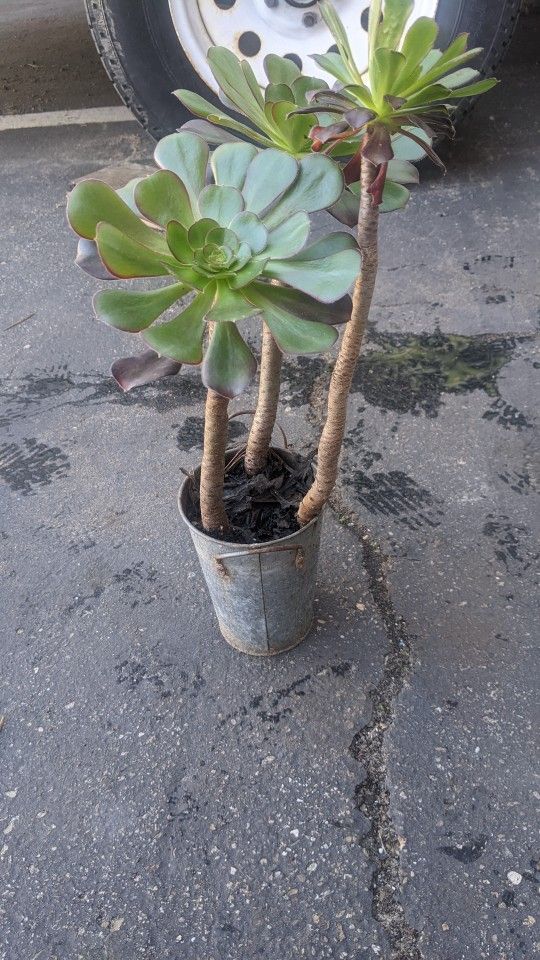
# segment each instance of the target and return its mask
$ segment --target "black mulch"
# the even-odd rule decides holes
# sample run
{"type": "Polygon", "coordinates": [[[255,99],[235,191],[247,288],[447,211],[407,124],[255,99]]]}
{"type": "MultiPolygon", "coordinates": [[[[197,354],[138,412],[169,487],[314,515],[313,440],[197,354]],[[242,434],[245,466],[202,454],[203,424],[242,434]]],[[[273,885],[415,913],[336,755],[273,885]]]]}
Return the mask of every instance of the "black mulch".
{"type": "MultiPolygon", "coordinates": [[[[265,470],[254,477],[248,477],[244,470],[243,450],[237,452],[226,469],[224,496],[225,508],[233,528],[222,537],[212,534],[215,538],[230,542],[247,543],[258,543],[271,541],[290,535],[299,529],[296,516],[299,503],[312,482],[313,472],[311,460],[287,453],[283,456],[279,451],[271,449],[265,470]]],[[[189,512],[189,519],[197,528],[202,530],[200,514],[199,489],[194,487],[189,512]]]]}

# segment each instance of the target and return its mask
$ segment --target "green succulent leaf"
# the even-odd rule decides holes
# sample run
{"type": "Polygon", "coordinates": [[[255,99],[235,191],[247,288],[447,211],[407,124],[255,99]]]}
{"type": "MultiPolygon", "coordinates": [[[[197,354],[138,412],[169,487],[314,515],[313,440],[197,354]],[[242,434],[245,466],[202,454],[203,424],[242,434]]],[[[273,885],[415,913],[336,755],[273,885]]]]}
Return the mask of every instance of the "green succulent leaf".
{"type": "Polygon", "coordinates": [[[221,127],[213,124],[203,119],[193,119],[182,125],[181,132],[186,131],[190,131],[200,136],[207,142],[210,147],[215,147],[225,143],[232,144],[241,142],[236,135],[221,127]]]}
{"type": "Polygon", "coordinates": [[[450,89],[454,89],[456,87],[461,87],[475,80],[479,75],[479,71],[472,68],[466,67],[444,76],[444,86],[450,89]]]}
{"type": "Polygon", "coordinates": [[[350,84],[343,88],[343,92],[350,96],[351,96],[367,109],[374,110],[375,106],[372,95],[369,89],[365,84],[350,84]]]}
{"type": "Polygon", "coordinates": [[[291,156],[276,149],[269,149],[259,153],[252,161],[248,168],[242,192],[247,210],[260,215],[281,198],[296,180],[299,174],[299,166],[297,161],[291,156]]]}
{"type": "Polygon", "coordinates": [[[379,45],[379,34],[382,18],[382,0],[371,0],[369,11],[368,26],[368,64],[371,63],[375,51],[379,45]]]}
{"type": "Polygon", "coordinates": [[[280,350],[287,354],[312,354],[321,353],[331,348],[337,339],[338,333],[334,327],[315,321],[307,321],[289,314],[285,319],[282,314],[269,307],[264,313],[265,319],[280,350]]]}
{"type": "Polygon", "coordinates": [[[143,177],[137,177],[132,179],[126,184],[115,191],[119,197],[123,200],[136,216],[140,216],[140,212],[135,202],[135,197],[134,195],[136,186],[145,178],[143,177]]]}
{"type": "Polygon", "coordinates": [[[376,50],[370,63],[369,70],[371,89],[375,103],[382,109],[385,95],[392,94],[398,77],[406,62],[404,56],[399,52],[381,47],[376,50]]]}
{"type": "Polygon", "coordinates": [[[263,273],[267,261],[263,259],[254,259],[249,261],[229,279],[230,286],[234,289],[241,289],[246,286],[263,273]]]}
{"type": "Polygon", "coordinates": [[[306,293],[324,303],[332,302],[345,294],[357,277],[360,266],[360,256],[357,250],[347,249],[313,260],[293,258],[281,261],[277,260],[269,261],[265,268],[265,276],[278,280],[306,293]]]}
{"type": "Polygon", "coordinates": [[[103,222],[98,224],[96,234],[96,243],[101,260],[109,271],[117,278],[126,279],[141,277],[155,277],[169,274],[174,263],[173,259],[169,254],[165,257],[158,254],[134,240],[110,224],[103,222]]]}
{"type": "Polygon", "coordinates": [[[195,215],[198,213],[197,199],[205,184],[209,152],[208,144],[199,136],[191,132],[183,131],[168,135],[158,142],[154,152],[155,163],[160,167],[176,174],[184,184],[189,195],[192,209],[195,215]]]}
{"type": "MultiPolygon", "coordinates": [[[[391,138],[392,148],[394,155],[394,159],[405,160],[411,162],[419,161],[426,155],[427,151],[423,149],[420,145],[415,143],[401,133],[391,138]]],[[[407,126],[403,128],[415,134],[420,140],[425,142],[428,147],[431,142],[429,135],[419,128],[407,126]]]]}
{"type": "Polygon", "coordinates": [[[238,252],[239,246],[239,239],[236,233],[231,229],[224,227],[217,227],[209,231],[206,239],[206,243],[221,246],[226,246],[234,256],[238,252]]]}
{"type": "Polygon", "coordinates": [[[248,302],[243,294],[231,288],[226,280],[217,282],[217,290],[214,303],[207,316],[208,322],[214,322],[231,321],[236,322],[251,316],[257,311],[252,303],[248,302]]]}
{"type": "Polygon", "coordinates": [[[143,338],[150,346],[160,354],[182,363],[193,364],[201,364],[203,353],[203,339],[206,316],[213,302],[215,294],[215,284],[210,284],[207,288],[197,295],[185,309],[176,317],[172,320],[155,326],[145,331],[143,338]]]}
{"type": "Polygon", "coordinates": [[[339,53],[332,52],[324,54],[312,54],[311,57],[321,68],[333,76],[344,85],[351,82],[351,78],[344,62],[339,53]]]}
{"type": "Polygon", "coordinates": [[[265,225],[271,229],[277,226],[300,211],[310,213],[327,208],[336,202],[343,189],[343,176],[338,166],[328,158],[313,154],[303,158],[300,162],[300,171],[294,184],[265,217],[265,225]]]}
{"type": "Polygon", "coordinates": [[[194,223],[190,228],[188,232],[188,242],[193,252],[201,249],[205,246],[209,233],[213,230],[219,227],[218,221],[210,218],[204,218],[194,223]]]}
{"type": "Polygon", "coordinates": [[[89,239],[95,239],[98,223],[106,222],[133,240],[158,253],[167,254],[166,245],[161,234],[144,223],[117,194],[113,189],[103,182],[95,180],[87,180],[78,183],[69,195],[67,206],[68,220],[72,228],[79,236],[89,239]]]}
{"type": "MultiPolygon", "coordinates": [[[[262,146],[272,146],[272,140],[243,123],[217,111],[216,107],[197,94],[187,90],[177,90],[174,95],[196,116],[202,119],[198,121],[189,121],[182,126],[181,132],[191,131],[202,136],[209,143],[222,142],[221,138],[216,141],[216,135],[215,127],[223,127],[232,130],[262,146]],[[205,120],[209,124],[210,130],[204,124],[205,120]]],[[[223,137],[227,138],[228,134],[223,133],[223,137]]]]}
{"type": "Polygon", "coordinates": [[[498,84],[499,81],[495,78],[488,78],[481,81],[460,88],[452,89],[447,92],[447,96],[448,100],[465,98],[482,94],[488,91],[498,84]]]}
{"type": "Polygon", "coordinates": [[[300,116],[296,113],[292,118],[296,105],[293,101],[284,101],[267,105],[274,125],[280,137],[280,145],[288,152],[300,155],[306,152],[306,145],[310,143],[309,138],[309,132],[316,118],[315,113],[300,116]]]}
{"type": "Polygon", "coordinates": [[[345,28],[334,7],[326,0],[320,0],[319,9],[324,20],[334,38],[340,54],[347,68],[351,80],[361,82],[361,77],[356,65],[345,28]]]}
{"type": "Polygon", "coordinates": [[[136,205],[145,218],[163,227],[171,220],[177,220],[186,227],[190,226],[194,219],[193,213],[187,189],[176,174],[168,170],[160,170],[150,176],[140,180],[135,187],[134,196],[136,205]]]}
{"type": "Polygon", "coordinates": [[[438,32],[438,27],[436,23],[432,18],[424,17],[418,17],[414,22],[406,33],[402,44],[401,51],[406,61],[406,66],[404,72],[404,80],[417,66],[423,62],[434,46],[438,32]]]}
{"type": "Polygon", "coordinates": [[[221,186],[227,186],[242,190],[248,169],[257,154],[257,148],[252,144],[238,142],[233,144],[224,144],[220,146],[212,153],[211,166],[214,177],[215,183],[221,186]]]}
{"type": "Polygon", "coordinates": [[[257,368],[257,363],[250,349],[241,336],[235,324],[229,321],[223,321],[215,325],[213,334],[205,355],[202,368],[202,380],[205,386],[223,396],[232,399],[242,393],[253,377],[257,368]]]}
{"type": "Polygon", "coordinates": [[[351,234],[343,232],[336,232],[322,237],[317,240],[310,246],[306,247],[293,258],[295,263],[300,263],[311,261],[320,260],[334,254],[347,250],[355,250],[358,254],[358,246],[356,240],[351,234]]]}
{"type": "Polygon", "coordinates": [[[265,255],[270,258],[285,259],[299,252],[304,246],[308,238],[310,230],[310,220],[308,214],[303,211],[299,211],[270,232],[265,250],[265,255]]]}
{"type": "Polygon", "coordinates": [[[377,32],[377,46],[392,48],[396,47],[403,33],[406,24],[414,7],[412,0],[385,0],[384,7],[384,15],[377,32]]]}
{"type": "Polygon", "coordinates": [[[251,66],[247,60],[240,60],[240,66],[244,76],[245,80],[254,100],[258,103],[259,108],[264,109],[264,99],[258,82],[251,66]]]}
{"type": "Polygon", "coordinates": [[[282,82],[281,84],[270,84],[266,87],[265,94],[265,103],[277,103],[281,101],[285,101],[290,102],[294,100],[292,89],[282,82]]]}
{"type": "Polygon", "coordinates": [[[406,160],[394,158],[388,162],[387,175],[387,182],[392,181],[399,184],[406,184],[410,183],[419,184],[419,174],[418,170],[413,164],[406,160]]]}
{"type": "Polygon", "coordinates": [[[338,336],[337,331],[332,325],[311,319],[306,319],[298,315],[295,311],[296,304],[286,297],[280,300],[279,294],[280,288],[276,287],[274,292],[269,284],[264,290],[262,284],[258,284],[255,290],[250,289],[249,294],[258,307],[263,311],[263,315],[281,351],[288,354],[308,354],[324,352],[334,344],[338,336]]]}
{"type": "Polygon", "coordinates": [[[298,106],[303,106],[307,105],[307,94],[329,88],[327,84],[323,79],[305,76],[301,76],[296,79],[292,85],[292,90],[294,102],[298,106]]]}
{"type": "Polygon", "coordinates": [[[233,218],[230,224],[230,228],[240,241],[248,244],[251,252],[255,255],[259,254],[265,250],[268,240],[268,232],[265,226],[259,219],[255,213],[248,211],[243,211],[233,218]]]}
{"type": "Polygon", "coordinates": [[[400,183],[387,180],[384,185],[382,197],[382,202],[379,207],[379,212],[386,213],[402,209],[406,206],[410,198],[410,191],[400,183]]]}
{"type": "Polygon", "coordinates": [[[188,231],[184,225],[177,221],[172,220],[167,224],[166,231],[166,237],[168,246],[175,259],[184,264],[188,265],[192,263],[194,258],[192,249],[189,243],[188,237],[189,235],[188,231]]]}
{"type": "Polygon", "coordinates": [[[264,59],[263,64],[265,72],[270,84],[278,85],[283,84],[290,86],[301,76],[301,72],[297,65],[291,60],[274,54],[269,54],[264,59]]]}
{"type": "Polygon", "coordinates": [[[215,220],[221,227],[227,227],[233,218],[244,209],[244,199],[239,190],[233,187],[220,186],[212,184],[204,188],[199,195],[199,209],[202,217],[215,220]]]}
{"type": "Polygon", "coordinates": [[[132,333],[137,333],[149,326],[175,302],[189,292],[189,288],[182,284],[173,284],[156,290],[148,291],[101,290],[94,297],[93,304],[96,317],[101,321],[117,329],[132,333]]]}
{"type": "Polygon", "coordinates": [[[264,110],[258,98],[254,93],[240,61],[231,51],[223,47],[215,46],[208,49],[207,58],[213,74],[222,91],[242,113],[258,126],[267,131],[267,125],[264,110]]]}
{"type": "Polygon", "coordinates": [[[329,304],[323,303],[297,290],[277,284],[257,280],[244,291],[244,296],[261,309],[266,309],[271,307],[274,312],[282,311],[308,321],[313,321],[332,325],[345,323],[350,319],[352,307],[351,297],[347,295],[329,304]]]}

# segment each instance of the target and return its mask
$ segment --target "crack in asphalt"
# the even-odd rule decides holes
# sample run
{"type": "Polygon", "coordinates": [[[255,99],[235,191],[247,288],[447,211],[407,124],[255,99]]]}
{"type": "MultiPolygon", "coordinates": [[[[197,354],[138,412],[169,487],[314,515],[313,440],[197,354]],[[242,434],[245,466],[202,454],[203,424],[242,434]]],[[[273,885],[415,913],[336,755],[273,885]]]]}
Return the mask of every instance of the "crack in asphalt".
{"type": "Polygon", "coordinates": [[[412,670],[412,638],[402,617],[395,611],[386,572],[389,560],[347,503],[341,492],[337,489],[330,504],[339,521],[352,530],[361,543],[369,590],[383,622],[389,645],[380,679],[375,688],[370,691],[372,706],[371,718],[354,736],[349,749],[353,757],[364,767],[365,777],[356,787],[355,798],[357,807],[371,825],[359,842],[374,868],[372,883],[372,915],[386,933],[391,947],[391,960],[422,960],[419,932],[408,923],[400,897],[402,883],[401,866],[402,841],[392,820],[385,750],[385,737],[394,722],[393,704],[401,692],[412,670]]]}
{"type": "MultiPolygon", "coordinates": [[[[420,945],[421,934],[409,924],[400,897],[402,887],[401,858],[402,841],[392,820],[385,750],[385,738],[394,721],[393,706],[413,670],[412,637],[403,618],[395,611],[387,575],[389,559],[348,503],[338,483],[329,504],[339,522],[347,526],[360,542],[369,591],[382,620],[389,643],[379,683],[370,692],[372,710],[370,719],[354,736],[349,748],[352,756],[364,768],[364,778],[355,789],[355,801],[358,809],[369,822],[369,828],[360,839],[360,845],[374,868],[371,885],[372,901],[372,916],[385,932],[390,946],[390,960],[424,960],[420,945]]],[[[307,417],[312,426],[320,430],[325,414],[329,365],[313,380],[307,417]]]]}

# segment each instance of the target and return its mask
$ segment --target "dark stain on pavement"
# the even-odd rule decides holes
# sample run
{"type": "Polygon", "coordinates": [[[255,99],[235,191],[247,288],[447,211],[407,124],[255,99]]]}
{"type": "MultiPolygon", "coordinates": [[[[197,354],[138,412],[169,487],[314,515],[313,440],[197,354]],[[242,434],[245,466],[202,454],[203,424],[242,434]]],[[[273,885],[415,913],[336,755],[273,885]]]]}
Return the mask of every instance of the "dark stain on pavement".
{"type": "Polygon", "coordinates": [[[115,666],[116,678],[118,684],[125,684],[128,690],[132,693],[143,681],[151,685],[160,695],[164,699],[171,696],[171,690],[167,689],[168,685],[168,678],[164,678],[160,672],[174,666],[170,663],[160,664],[158,670],[153,669],[149,670],[145,665],[133,659],[126,659],[119,663],[115,666]]]}
{"type": "Polygon", "coordinates": [[[159,590],[157,569],[146,565],[143,561],[139,561],[131,567],[127,567],[113,576],[113,582],[120,585],[121,593],[128,598],[132,609],[140,605],[150,605],[158,596],[159,590]],[[152,592],[148,593],[150,588],[152,592]]]}
{"type": "MultiPolygon", "coordinates": [[[[184,451],[188,451],[194,448],[202,448],[204,424],[204,418],[200,416],[191,416],[186,418],[185,422],[178,430],[176,443],[179,449],[184,451]]],[[[228,433],[228,437],[229,441],[234,441],[243,438],[247,433],[247,427],[239,419],[234,419],[229,422],[228,433]]]]}
{"type": "MultiPolygon", "coordinates": [[[[394,334],[372,331],[370,340],[380,348],[367,352],[360,358],[353,381],[353,392],[360,392],[370,404],[384,410],[437,417],[445,393],[462,394],[481,389],[494,400],[500,399],[496,380],[503,366],[511,360],[517,342],[516,338],[499,336],[466,336],[455,334],[444,334],[438,330],[433,333],[414,334],[394,334]]],[[[505,414],[499,409],[492,411],[493,418],[503,416],[505,426],[526,426],[524,419],[512,407],[512,414],[505,414]]]]}
{"type": "Polygon", "coordinates": [[[532,426],[523,413],[512,405],[507,403],[501,398],[497,396],[493,401],[489,409],[482,416],[483,419],[494,422],[498,425],[506,429],[515,427],[520,428],[527,428],[532,426]]]}
{"type": "Polygon", "coordinates": [[[376,472],[369,476],[362,470],[355,470],[344,482],[355,489],[355,498],[362,507],[370,513],[392,517],[412,529],[417,529],[425,525],[433,528],[439,526],[443,515],[441,507],[442,501],[432,495],[428,489],[417,484],[414,479],[402,471],[376,472]]]}
{"type": "Polygon", "coordinates": [[[23,439],[20,443],[6,443],[0,446],[0,475],[7,483],[13,491],[25,495],[33,494],[37,488],[49,485],[55,480],[65,478],[70,468],[70,462],[68,457],[58,446],[50,447],[34,438],[23,439]]]}
{"type": "Polygon", "coordinates": [[[469,864],[481,858],[487,843],[487,835],[481,835],[465,843],[438,847],[441,852],[463,864],[469,864]]]}
{"type": "Polygon", "coordinates": [[[505,471],[499,474],[498,478],[513,490],[512,491],[521,495],[526,495],[530,492],[535,490],[536,486],[534,477],[524,468],[520,470],[505,471]]]}
{"type": "Polygon", "coordinates": [[[525,526],[513,523],[511,519],[506,515],[497,516],[493,514],[488,514],[482,530],[483,534],[494,541],[495,545],[494,554],[498,561],[509,571],[519,578],[531,565],[534,561],[538,560],[539,554],[530,555],[525,542],[528,532],[525,526]]]}
{"type": "Polygon", "coordinates": [[[0,390],[0,398],[6,402],[6,412],[0,424],[5,425],[24,417],[27,411],[34,405],[51,402],[52,408],[67,406],[79,407],[100,405],[104,403],[130,407],[142,405],[159,413],[164,413],[182,406],[204,401],[206,392],[198,376],[183,373],[125,393],[120,390],[112,377],[104,374],[82,375],[70,373],[65,366],[56,368],[28,373],[10,385],[5,381],[4,388],[0,390]]]}
{"type": "Polygon", "coordinates": [[[282,402],[294,407],[302,406],[309,403],[311,399],[314,381],[326,371],[329,371],[329,363],[322,357],[307,357],[299,356],[293,359],[285,359],[283,365],[283,379],[282,402]]]}

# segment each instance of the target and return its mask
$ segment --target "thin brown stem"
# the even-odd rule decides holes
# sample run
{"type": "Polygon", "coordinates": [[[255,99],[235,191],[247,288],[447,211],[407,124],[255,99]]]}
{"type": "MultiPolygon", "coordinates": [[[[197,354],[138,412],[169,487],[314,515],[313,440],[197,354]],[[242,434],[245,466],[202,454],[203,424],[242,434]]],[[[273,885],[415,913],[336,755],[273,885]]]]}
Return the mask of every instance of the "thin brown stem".
{"type": "Polygon", "coordinates": [[[263,327],[259,392],[256,409],[247,444],[245,458],[245,469],[248,476],[253,476],[262,471],[266,464],[277,413],[279,398],[282,355],[267,325],[263,322],[263,327]]]}
{"type": "Polygon", "coordinates": [[[362,256],[361,272],[355,284],[351,317],[345,328],[338,356],[333,370],[329,388],[326,419],[319,442],[316,475],[313,483],[301,502],[298,514],[299,524],[305,525],[318,515],[330,497],[337,479],[339,462],[346,424],[347,404],[355,368],[361,348],[375,286],[378,262],[377,238],[378,226],[378,207],[373,204],[369,190],[375,178],[377,169],[370,161],[362,158],[361,173],[361,194],[358,225],[358,242],[362,256]]]}
{"type": "Polygon", "coordinates": [[[222,533],[230,528],[223,500],[225,461],[228,427],[228,400],[212,390],[208,390],[205,409],[204,440],[200,479],[200,505],[203,528],[208,533],[222,533]]]}

